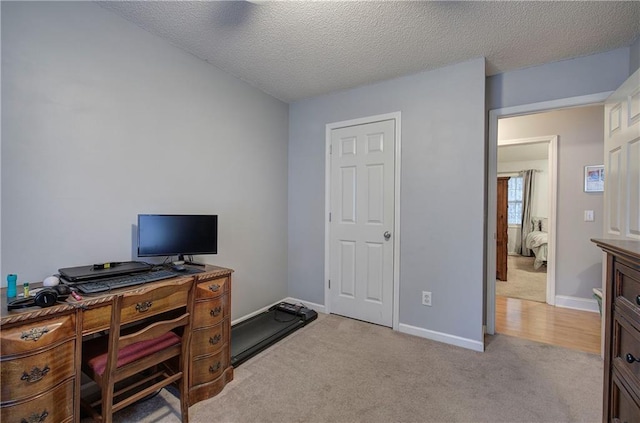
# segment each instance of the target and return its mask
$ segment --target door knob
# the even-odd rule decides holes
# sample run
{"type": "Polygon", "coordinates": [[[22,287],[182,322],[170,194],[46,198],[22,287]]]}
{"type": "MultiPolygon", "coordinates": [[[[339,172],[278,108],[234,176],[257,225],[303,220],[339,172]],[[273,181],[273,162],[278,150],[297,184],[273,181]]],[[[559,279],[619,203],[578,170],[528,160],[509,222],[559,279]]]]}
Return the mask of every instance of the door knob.
{"type": "Polygon", "coordinates": [[[635,357],[630,353],[627,353],[625,357],[626,361],[630,364],[632,364],[635,362],[640,362],[640,359],[639,359],[635,357]]]}
{"type": "Polygon", "coordinates": [[[389,240],[391,236],[391,233],[388,231],[387,230],[384,234],[384,238],[387,240],[389,240]]]}

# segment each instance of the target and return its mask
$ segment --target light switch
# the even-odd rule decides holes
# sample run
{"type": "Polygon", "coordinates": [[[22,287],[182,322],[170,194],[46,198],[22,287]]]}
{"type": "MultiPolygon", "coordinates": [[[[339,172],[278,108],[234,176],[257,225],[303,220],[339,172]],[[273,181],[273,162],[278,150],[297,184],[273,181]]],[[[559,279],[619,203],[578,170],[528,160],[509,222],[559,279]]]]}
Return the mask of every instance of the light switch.
{"type": "Polygon", "coordinates": [[[594,211],[592,210],[585,210],[584,213],[584,221],[587,222],[593,222],[594,220],[594,211]]]}

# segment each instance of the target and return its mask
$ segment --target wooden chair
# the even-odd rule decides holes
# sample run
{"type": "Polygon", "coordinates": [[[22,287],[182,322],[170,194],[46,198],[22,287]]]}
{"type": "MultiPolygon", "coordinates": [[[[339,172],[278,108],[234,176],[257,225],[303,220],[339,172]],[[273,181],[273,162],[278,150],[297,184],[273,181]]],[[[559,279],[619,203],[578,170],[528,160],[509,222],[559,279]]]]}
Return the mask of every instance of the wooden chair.
{"type": "Polygon", "coordinates": [[[183,423],[188,423],[188,367],[190,336],[190,313],[193,307],[193,282],[189,279],[174,281],[160,282],[115,296],[112,307],[109,335],[87,341],[83,345],[82,369],[101,389],[101,398],[93,403],[81,399],[81,405],[95,420],[110,423],[114,413],[170,384],[176,383],[180,392],[181,415],[183,423]]]}

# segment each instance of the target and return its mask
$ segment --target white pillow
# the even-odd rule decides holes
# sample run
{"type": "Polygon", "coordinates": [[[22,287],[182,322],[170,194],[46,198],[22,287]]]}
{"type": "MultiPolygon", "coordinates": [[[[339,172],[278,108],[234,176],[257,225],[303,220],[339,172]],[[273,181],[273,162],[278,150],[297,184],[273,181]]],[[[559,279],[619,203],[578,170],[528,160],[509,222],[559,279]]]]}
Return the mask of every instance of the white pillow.
{"type": "Polygon", "coordinates": [[[540,223],[540,230],[543,232],[548,232],[548,218],[541,218],[540,223]]]}
{"type": "Polygon", "coordinates": [[[541,225],[541,218],[537,217],[532,217],[531,220],[531,231],[540,231],[541,225]]]}

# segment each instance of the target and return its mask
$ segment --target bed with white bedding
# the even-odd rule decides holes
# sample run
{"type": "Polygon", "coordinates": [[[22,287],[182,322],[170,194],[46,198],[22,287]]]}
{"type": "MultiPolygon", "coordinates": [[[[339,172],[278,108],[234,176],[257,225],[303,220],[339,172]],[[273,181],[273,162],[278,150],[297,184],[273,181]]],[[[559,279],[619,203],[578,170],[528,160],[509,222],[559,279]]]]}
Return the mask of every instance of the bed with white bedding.
{"type": "Polygon", "coordinates": [[[532,250],[535,256],[534,265],[534,269],[537,269],[547,262],[548,244],[548,233],[543,231],[533,231],[526,235],[525,244],[526,248],[532,250]]]}

